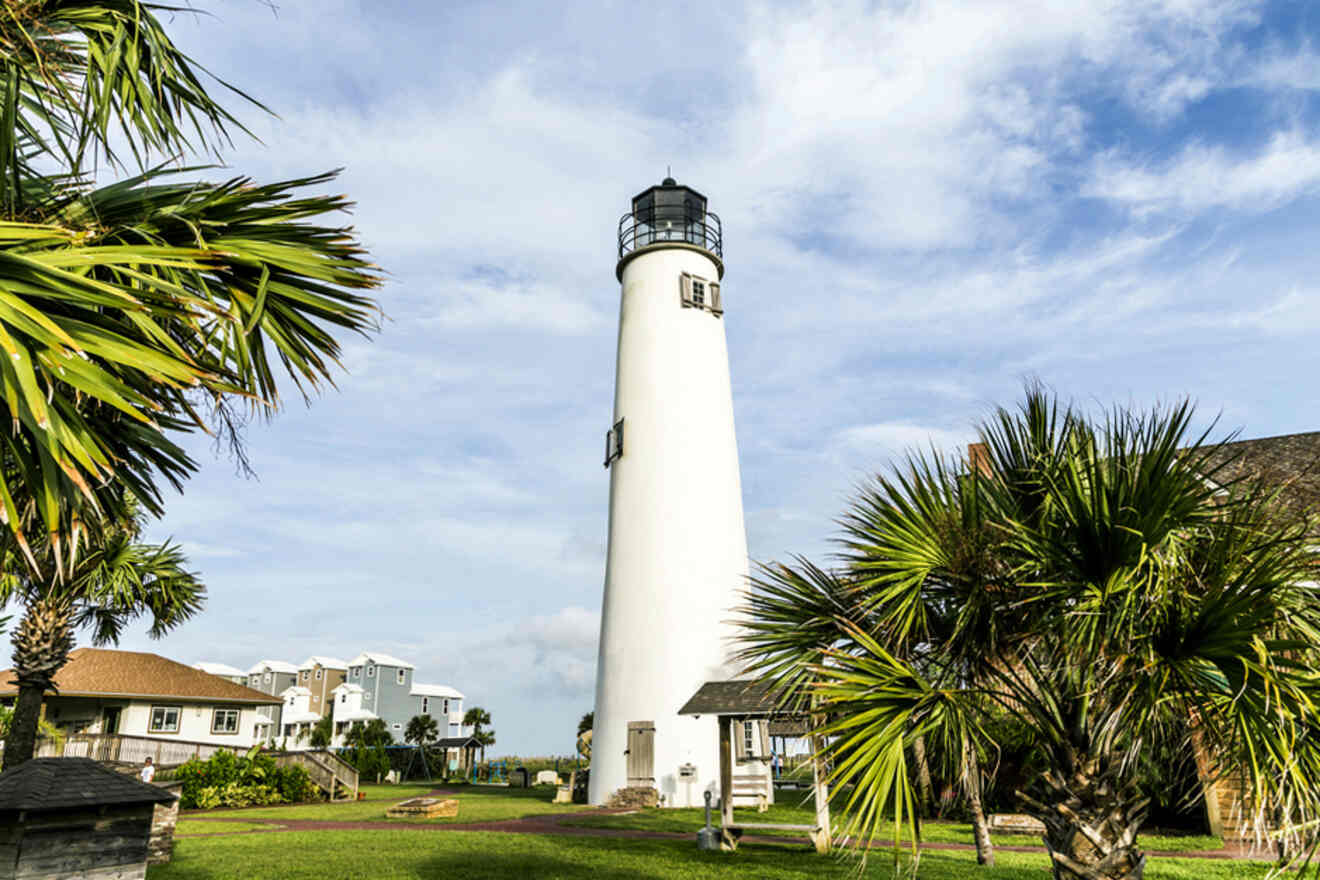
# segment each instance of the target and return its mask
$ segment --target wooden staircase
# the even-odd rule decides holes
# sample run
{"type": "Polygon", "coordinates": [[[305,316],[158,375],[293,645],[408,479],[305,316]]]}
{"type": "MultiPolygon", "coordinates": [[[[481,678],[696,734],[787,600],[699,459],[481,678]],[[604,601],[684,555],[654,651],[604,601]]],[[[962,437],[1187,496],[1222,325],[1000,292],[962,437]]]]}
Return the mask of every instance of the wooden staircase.
{"type": "Polygon", "coordinates": [[[300,751],[267,751],[279,766],[297,765],[304,768],[312,780],[331,800],[356,800],[358,793],[359,775],[357,769],[333,752],[322,750],[300,751]]]}

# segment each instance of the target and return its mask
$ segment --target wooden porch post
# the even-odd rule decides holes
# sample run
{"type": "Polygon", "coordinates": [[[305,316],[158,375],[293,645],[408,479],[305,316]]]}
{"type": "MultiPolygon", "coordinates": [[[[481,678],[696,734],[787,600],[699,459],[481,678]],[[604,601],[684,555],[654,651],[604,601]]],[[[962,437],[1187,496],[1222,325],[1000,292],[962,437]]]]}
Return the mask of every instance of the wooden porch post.
{"type": "Polygon", "coordinates": [[[722,825],[726,829],[733,825],[732,782],[732,760],[731,755],[732,745],[731,728],[732,722],[730,716],[719,716],[720,778],[720,798],[722,825]]]}
{"type": "MultiPolygon", "coordinates": [[[[826,770],[821,754],[825,744],[823,738],[813,734],[810,739],[812,751],[813,795],[815,800],[816,816],[816,824],[819,830],[814,835],[813,842],[818,853],[828,853],[831,846],[831,835],[828,785],[826,779],[826,770]]],[[[812,719],[812,728],[821,719],[817,717],[812,719]]]]}

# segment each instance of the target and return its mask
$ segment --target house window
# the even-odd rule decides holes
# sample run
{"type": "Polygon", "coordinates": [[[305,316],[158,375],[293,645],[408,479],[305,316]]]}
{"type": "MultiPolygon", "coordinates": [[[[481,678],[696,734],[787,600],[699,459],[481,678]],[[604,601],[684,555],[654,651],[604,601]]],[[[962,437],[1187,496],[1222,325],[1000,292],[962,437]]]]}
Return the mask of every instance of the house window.
{"type": "Polygon", "coordinates": [[[443,713],[447,715],[449,712],[449,700],[444,698],[442,705],[443,713]]]}
{"type": "Polygon", "coordinates": [[[309,680],[310,671],[304,669],[301,674],[302,676],[302,680],[305,681],[309,680]]]}
{"type": "Polygon", "coordinates": [[[350,677],[355,679],[359,677],[359,673],[360,667],[352,667],[350,670],[350,677]]]}
{"type": "Polygon", "coordinates": [[[323,676],[323,671],[320,667],[315,670],[315,680],[321,680],[323,676]]]}
{"type": "Polygon", "coordinates": [[[374,677],[375,669],[374,664],[369,664],[366,669],[367,677],[374,677]]]}
{"type": "Polygon", "coordinates": [[[319,702],[319,697],[313,695],[312,699],[312,703],[315,704],[319,702]]]}
{"type": "Polygon", "coordinates": [[[252,675],[250,678],[250,684],[254,686],[260,683],[260,675],[252,675]]]}
{"type": "Polygon", "coordinates": [[[181,706],[152,706],[151,711],[149,733],[177,733],[179,729],[181,706]]]}
{"type": "Polygon", "coordinates": [[[239,729],[240,710],[229,708],[216,708],[213,712],[211,730],[212,734],[237,734],[239,729]]]}
{"type": "Polygon", "coordinates": [[[429,714],[429,698],[423,696],[422,703],[422,714],[429,714]]]}
{"type": "Polygon", "coordinates": [[[272,681],[272,675],[269,671],[264,674],[264,682],[268,684],[272,681]]]}
{"type": "Polygon", "coordinates": [[[396,683],[399,685],[404,685],[406,678],[406,670],[401,668],[397,670],[396,677],[396,683]]]}
{"type": "Polygon", "coordinates": [[[746,756],[751,757],[755,755],[756,722],[752,721],[744,721],[742,734],[743,736],[743,751],[746,756]]]}
{"type": "Polygon", "coordinates": [[[393,724],[393,729],[397,731],[402,729],[402,724],[397,722],[393,724]]]}
{"type": "Polygon", "coordinates": [[[346,703],[347,699],[347,694],[345,693],[346,694],[341,694],[340,700],[341,704],[342,704],[346,703]]]}

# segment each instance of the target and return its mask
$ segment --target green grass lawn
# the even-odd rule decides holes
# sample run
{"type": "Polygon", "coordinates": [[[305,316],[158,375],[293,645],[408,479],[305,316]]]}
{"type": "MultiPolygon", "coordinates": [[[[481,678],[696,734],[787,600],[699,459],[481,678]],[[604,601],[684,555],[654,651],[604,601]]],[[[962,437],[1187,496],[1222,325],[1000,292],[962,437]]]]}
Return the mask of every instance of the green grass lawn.
{"type": "MultiPolygon", "coordinates": [[[[704,823],[704,808],[687,809],[652,809],[621,815],[582,816],[569,820],[567,824],[589,827],[617,828],[656,831],[693,832],[704,823]]],[[[781,790],[776,793],[776,803],[764,813],[758,813],[753,809],[735,809],[735,822],[760,823],[811,824],[815,821],[814,807],[804,801],[804,795],[801,791],[781,790]]],[[[1182,852],[1219,849],[1223,844],[1219,838],[1201,835],[1175,835],[1150,833],[1141,835],[1140,842],[1143,848],[1157,851],[1182,852]]],[[[973,844],[971,824],[952,822],[925,822],[922,827],[922,840],[932,842],[973,844]]],[[[1037,835],[1013,833],[994,833],[991,840],[1000,845],[1038,846],[1042,843],[1037,835]]],[[[769,836],[802,837],[801,833],[769,830],[750,832],[769,836]]],[[[719,813],[714,811],[713,823],[719,825],[719,813]]]]}
{"type": "Polygon", "coordinates": [[[268,820],[289,819],[328,821],[424,822],[441,824],[498,821],[534,815],[582,810],[582,805],[558,805],[551,803],[555,793],[552,788],[516,789],[496,787],[467,786],[455,789],[456,794],[447,796],[459,800],[459,812],[456,818],[386,820],[385,811],[393,803],[426,793],[430,787],[418,793],[413,786],[371,786],[367,797],[378,799],[361,802],[325,803],[286,806],[262,807],[188,814],[195,816],[207,815],[268,820]]]}
{"type": "MultiPolygon", "coordinates": [[[[368,877],[378,880],[424,880],[459,877],[465,880],[579,880],[704,880],[708,878],[757,878],[763,880],[844,880],[857,876],[855,860],[818,856],[801,845],[744,845],[735,853],[700,853],[691,840],[655,841],[491,833],[410,831],[386,826],[378,830],[298,832],[183,839],[177,842],[173,862],[148,869],[148,880],[346,880],[368,877]]],[[[1042,880],[1047,862],[1042,854],[1000,853],[995,869],[978,868],[971,852],[929,852],[921,858],[920,880],[1042,880]]],[[[1253,880],[1265,876],[1265,866],[1242,863],[1168,858],[1151,860],[1146,872],[1147,880],[1253,880]]],[[[873,856],[865,878],[891,878],[893,866],[884,855],[873,856]]]]}

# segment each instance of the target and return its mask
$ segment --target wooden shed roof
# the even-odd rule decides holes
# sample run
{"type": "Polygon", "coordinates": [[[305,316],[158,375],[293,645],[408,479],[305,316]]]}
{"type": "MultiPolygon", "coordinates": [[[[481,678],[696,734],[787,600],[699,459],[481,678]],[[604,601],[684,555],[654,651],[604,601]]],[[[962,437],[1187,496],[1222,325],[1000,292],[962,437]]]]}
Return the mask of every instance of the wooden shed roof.
{"type": "Polygon", "coordinates": [[[177,795],[132,777],[113,771],[88,758],[36,758],[0,774],[0,812],[36,811],[146,803],[170,803],[177,795]]]}
{"type": "Polygon", "coordinates": [[[476,748],[480,747],[480,741],[473,737],[452,737],[450,738],[442,738],[432,743],[436,746],[444,748],[462,748],[471,747],[476,748]]]}
{"type": "Polygon", "coordinates": [[[786,714],[777,709],[775,700],[767,687],[753,680],[706,681],[679,711],[679,715],[708,715],[765,716],[786,714]]]}

